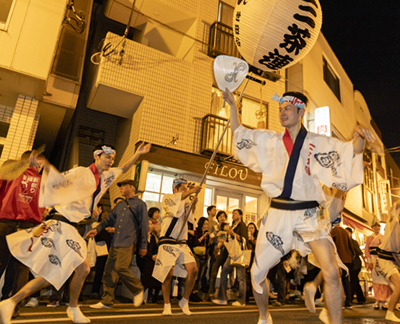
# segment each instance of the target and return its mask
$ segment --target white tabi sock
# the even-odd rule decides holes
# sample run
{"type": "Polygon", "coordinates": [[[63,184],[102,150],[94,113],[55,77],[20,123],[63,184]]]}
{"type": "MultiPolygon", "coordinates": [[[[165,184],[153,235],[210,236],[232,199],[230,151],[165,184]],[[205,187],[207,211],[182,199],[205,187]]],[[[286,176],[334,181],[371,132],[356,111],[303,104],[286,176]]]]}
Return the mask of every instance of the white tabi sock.
{"type": "Polygon", "coordinates": [[[168,304],[164,304],[164,309],[162,313],[162,315],[166,315],[168,316],[172,315],[171,306],[171,305],[169,302],[168,304]]]}
{"type": "Polygon", "coordinates": [[[394,313],[395,312],[392,312],[388,310],[385,317],[386,320],[390,320],[391,321],[400,323],[400,318],[396,317],[394,313]]]}
{"type": "Polygon", "coordinates": [[[266,320],[260,320],[260,318],[257,324],[273,324],[272,318],[270,314],[268,314],[268,319],[266,320]]]}
{"type": "Polygon", "coordinates": [[[69,319],[75,323],[80,324],[89,323],[91,322],[89,318],[85,317],[84,314],[83,314],[78,305],[78,307],[68,307],[67,310],[67,315],[69,319]]]}
{"type": "Polygon", "coordinates": [[[179,306],[182,310],[185,315],[190,315],[192,314],[190,310],[189,309],[188,301],[187,299],[183,297],[179,302],[178,304],[179,306]]]}

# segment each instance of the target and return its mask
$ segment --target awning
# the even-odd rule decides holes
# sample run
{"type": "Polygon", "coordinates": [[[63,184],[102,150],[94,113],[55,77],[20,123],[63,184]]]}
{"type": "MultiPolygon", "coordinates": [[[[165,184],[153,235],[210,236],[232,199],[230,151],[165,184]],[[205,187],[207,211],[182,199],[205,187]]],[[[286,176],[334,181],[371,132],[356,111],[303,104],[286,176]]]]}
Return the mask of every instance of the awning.
{"type": "Polygon", "coordinates": [[[342,217],[343,225],[345,225],[358,230],[362,232],[367,235],[372,235],[373,232],[371,227],[352,217],[346,213],[344,212],[342,212],[342,217]]]}

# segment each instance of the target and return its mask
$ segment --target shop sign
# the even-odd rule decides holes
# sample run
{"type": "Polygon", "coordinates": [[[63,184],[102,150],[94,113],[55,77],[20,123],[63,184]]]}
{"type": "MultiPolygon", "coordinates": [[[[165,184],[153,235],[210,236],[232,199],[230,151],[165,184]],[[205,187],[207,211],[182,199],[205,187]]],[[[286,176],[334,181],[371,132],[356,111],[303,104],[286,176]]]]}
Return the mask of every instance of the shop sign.
{"type": "Polygon", "coordinates": [[[379,189],[381,200],[381,208],[382,214],[387,214],[388,212],[389,199],[389,187],[390,185],[389,180],[384,180],[379,182],[379,189]]]}
{"type": "MultiPolygon", "coordinates": [[[[248,175],[248,169],[246,168],[238,168],[234,166],[226,165],[219,166],[221,165],[215,162],[212,162],[208,174],[231,179],[239,181],[239,180],[243,181],[247,179],[248,175]]],[[[208,161],[205,165],[205,169],[208,167],[209,163],[208,161]]]]}
{"type": "Polygon", "coordinates": [[[329,107],[325,106],[320,108],[315,109],[315,133],[324,135],[329,136],[331,136],[330,115],[329,107]]]}

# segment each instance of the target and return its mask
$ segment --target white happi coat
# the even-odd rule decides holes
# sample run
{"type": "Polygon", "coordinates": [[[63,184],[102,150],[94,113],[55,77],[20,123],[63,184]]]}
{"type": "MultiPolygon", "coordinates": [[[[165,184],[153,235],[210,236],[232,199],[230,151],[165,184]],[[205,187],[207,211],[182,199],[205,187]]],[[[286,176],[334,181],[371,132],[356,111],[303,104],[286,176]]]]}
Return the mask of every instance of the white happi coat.
{"type": "MultiPolygon", "coordinates": [[[[394,286],[390,279],[392,275],[396,273],[400,273],[400,254],[400,225],[399,212],[397,209],[397,204],[394,204],[390,210],[388,219],[386,222],[385,232],[383,236],[381,244],[379,245],[379,249],[384,251],[389,254],[391,254],[398,261],[387,260],[380,257],[378,252],[378,256],[375,269],[378,274],[373,280],[383,276],[385,283],[391,286],[392,290],[394,290],[394,286]]],[[[376,280],[378,283],[382,283],[380,281],[376,280]]]]}
{"type": "MultiPolygon", "coordinates": [[[[87,251],[85,242],[74,227],[64,222],[51,220],[46,222],[52,224],[38,237],[32,234],[35,228],[22,231],[7,236],[7,242],[13,256],[31,269],[34,274],[43,277],[58,290],[72,273],[86,258],[87,251]]],[[[56,170],[51,169],[48,175],[42,177],[39,200],[39,207],[54,207],[61,214],[71,222],[76,223],[91,216],[91,211],[106,191],[122,172],[122,168],[112,168],[101,175],[100,180],[100,190],[93,200],[93,195],[97,188],[93,172],[89,168],[79,167],[59,174],[56,170]]]]}
{"type": "MultiPolygon", "coordinates": [[[[188,198],[185,200],[181,200],[182,196],[182,192],[174,194],[168,194],[163,197],[162,204],[161,219],[162,217],[161,230],[161,237],[165,236],[171,223],[174,218],[178,218],[174,228],[169,236],[179,241],[188,239],[188,222],[194,224],[194,216],[191,212],[187,222],[185,219],[191,205],[188,198]],[[183,225],[183,229],[181,235],[180,232],[183,225]]],[[[195,260],[191,251],[187,244],[162,244],[159,248],[152,276],[163,283],[165,279],[172,267],[174,267],[174,276],[186,278],[187,274],[184,264],[195,262],[195,260]]]]}
{"type": "MultiPolygon", "coordinates": [[[[308,132],[304,141],[300,154],[293,182],[293,188],[290,198],[299,201],[317,201],[323,208],[327,202],[322,185],[346,191],[357,185],[361,184],[363,180],[362,154],[354,155],[353,142],[343,142],[337,139],[308,132]]],[[[259,232],[255,254],[255,261],[252,268],[252,277],[253,287],[259,293],[263,292],[260,284],[265,278],[270,268],[292,249],[296,249],[304,256],[310,252],[307,242],[323,238],[329,238],[330,219],[318,219],[318,208],[312,208],[292,211],[270,208],[263,218],[259,232]]],[[[284,132],[279,133],[268,130],[250,130],[241,126],[235,131],[233,139],[234,154],[243,164],[256,172],[262,172],[262,188],[267,195],[272,198],[280,196],[283,190],[285,176],[289,161],[289,157],[283,141],[284,132]]]]}

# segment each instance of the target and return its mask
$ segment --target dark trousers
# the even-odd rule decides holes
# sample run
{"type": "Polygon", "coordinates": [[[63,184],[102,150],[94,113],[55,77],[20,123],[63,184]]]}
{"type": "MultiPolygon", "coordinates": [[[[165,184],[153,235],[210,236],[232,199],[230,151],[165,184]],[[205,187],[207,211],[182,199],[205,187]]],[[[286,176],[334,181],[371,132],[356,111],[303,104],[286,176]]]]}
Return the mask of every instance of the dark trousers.
{"type": "MultiPolygon", "coordinates": [[[[346,298],[345,299],[345,306],[350,306],[353,298],[352,297],[350,280],[350,276],[346,271],[342,271],[342,276],[341,276],[343,288],[345,293],[346,298]]],[[[343,263],[348,267],[350,274],[352,270],[352,264],[350,263],[343,263]]]]}
{"type": "Polygon", "coordinates": [[[108,255],[103,255],[105,256],[100,256],[96,258],[95,273],[91,292],[99,294],[102,282],[102,280],[106,263],[108,258],[108,255]]]}
{"type": "Polygon", "coordinates": [[[287,281],[286,277],[287,273],[284,267],[283,266],[283,261],[280,261],[278,264],[271,269],[270,270],[267,277],[272,283],[275,289],[274,289],[277,293],[277,299],[280,303],[285,304],[285,302],[287,291],[287,281]]]}
{"type": "Polygon", "coordinates": [[[209,281],[209,289],[208,293],[211,295],[215,293],[215,284],[219,269],[225,262],[228,256],[228,255],[225,248],[223,246],[219,255],[215,257],[215,260],[211,268],[211,265],[210,267],[211,269],[209,281]]]}
{"type": "Polygon", "coordinates": [[[3,295],[2,299],[6,299],[10,294],[12,295],[19,291],[29,280],[29,268],[24,265],[12,256],[8,247],[6,240],[6,236],[13,233],[17,232],[18,229],[26,229],[31,228],[35,226],[35,224],[31,222],[11,220],[2,220],[0,223],[0,277],[2,276],[5,270],[9,267],[8,274],[6,273],[8,279],[4,289],[3,290],[3,295]]]}
{"type": "Polygon", "coordinates": [[[203,280],[203,276],[204,278],[206,274],[205,272],[207,265],[208,258],[202,258],[202,257],[195,254],[194,255],[195,259],[198,270],[198,276],[194,286],[193,291],[197,291],[201,288],[203,287],[204,283],[207,283],[203,280]]]}
{"type": "Polygon", "coordinates": [[[352,300],[354,296],[354,294],[356,294],[358,303],[364,303],[366,300],[361,287],[359,283],[359,278],[358,276],[361,269],[362,268],[357,268],[359,269],[352,269],[350,273],[351,292],[352,300]]]}
{"type": "MultiPolygon", "coordinates": [[[[228,257],[225,262],[223,266],[221,274],[219,294],[218,299],[225,301],[228,301],[226,292],[228,281],[227,277],[232,271],[234,267],[231,263],[231,259],[232,258],[228,257]]],[[[237,301],[241,304],[245,304],[246,298],[246,269],[242,267],[236,267],[236,279],[239,285],[239,295],[237,301]]]]}

